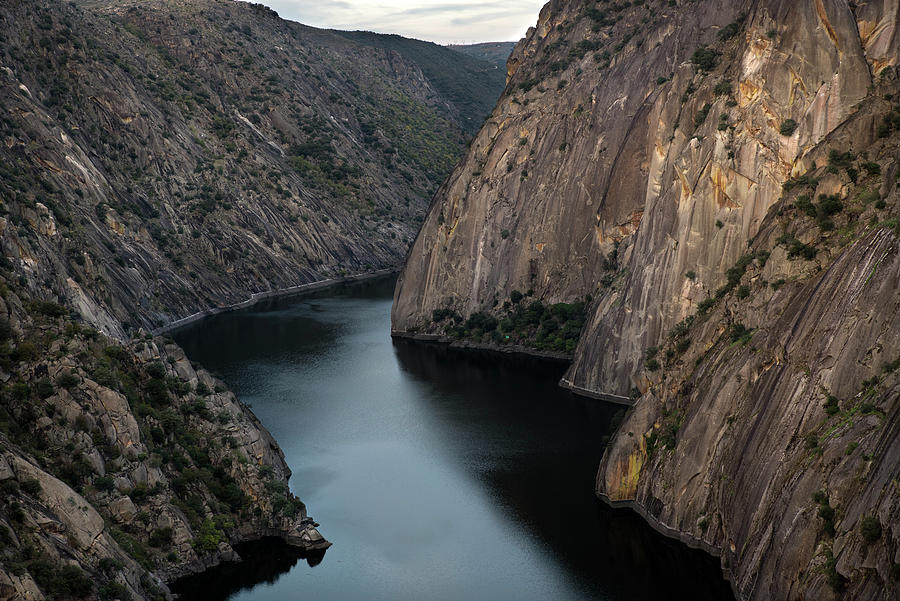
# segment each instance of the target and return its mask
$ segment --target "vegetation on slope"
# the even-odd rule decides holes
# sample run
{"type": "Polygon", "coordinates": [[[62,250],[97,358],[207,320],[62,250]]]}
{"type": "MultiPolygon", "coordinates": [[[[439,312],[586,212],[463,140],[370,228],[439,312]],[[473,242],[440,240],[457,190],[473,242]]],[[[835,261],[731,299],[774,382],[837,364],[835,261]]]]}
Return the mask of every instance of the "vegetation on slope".
{"type": "Polygon", "coordinates": [[[464,129],[473,134],[479,130],[485,117],[492,111],[506,84],[506,70],[498,68],[490,61],[465,53],[461,53],[433,43],[410,39],[395,35],[387,35],[361,31],[335,31],[334,33],[360,44],[392,52],[396,52],[421,69],[423,74],[435,89],[455,106],[464,129]]]}
{"type": "Polygon", "coordinates": [[[490,42],[465,45],[453,45],[447,46],[452,50],[474,57],[492,64],[503,73],[506,74],[506,63],[512,51],[515,46],[516,42],[490,42]]]}
{"type": "Polygon", "coordinates": [[[23,299],[10,289],[4,273],[0,290],[0,368],[6,381],[0,388],[0,486],[5,494],[0,509],[0,589],[8,585],[21,592],[31,579],[48,598],[69,599],[97,595],[99,599],[165,598],[159,576],[169,577],[190,571],[190,562],[216,560],[228,543],[264,529],[287,534],[292,525],[305,519],[305,507],[286,487],[287,470],[252,416],[218,380],[193,368],[175,344],[146,335],[122,344],[77,321],[61,304],[23,299]]]}
{"type": "Polygon", "coordinates": [[[6,142],[0,149],[0,215],[10,224],[0,234],[3,254],[24,271],[22,285],[34,296],[51,291],[59,300],[85,294],[98,321],[153,328],[201,309],[245,299],[252,292],[285,288],[314,280],[396,266],[414,236],[430,198],[457,159],[465,143],[461,105],[473,116],[491,85],[451,85],[450,78],[466,74],[465,68],[445,75],[452,99],[423,79],[417,63],[328,32],[284,21],[263,6],[220,0],[157,2],[12,3],[0,7],[0,30],[5,41],[0,51],[0,133],[6,142]]]}

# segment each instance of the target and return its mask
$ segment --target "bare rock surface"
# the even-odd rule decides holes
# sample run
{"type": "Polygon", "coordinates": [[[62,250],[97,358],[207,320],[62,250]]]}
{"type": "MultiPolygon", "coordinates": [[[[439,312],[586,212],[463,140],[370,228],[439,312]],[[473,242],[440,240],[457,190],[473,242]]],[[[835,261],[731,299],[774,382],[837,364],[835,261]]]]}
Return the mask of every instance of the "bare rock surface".
{"type": "MultiPolygon", "coordinates": [[[[474,330],[445,325],[450,315],[459,323],[497,323],[520,292],[547,305],[589,299],[586,323],[562,384],[584,394],[633,404],[606,451],[597,477],[597,493],[607,501],[631,505],[662,531],[721,555],[740,599],[891,599],[897,596],[900,535],[898,373],[900,366],[900,279],[898,259],[900,86],[896,2],[822,1],[589,3],[553,0],[509,58],[507,91],[460,164],[437,195],[397,286],[392,317],[395,335],[466,337],[474,330]]],[[[470,343],[496,343],[498,336],[478,329],[470,343]]]]}

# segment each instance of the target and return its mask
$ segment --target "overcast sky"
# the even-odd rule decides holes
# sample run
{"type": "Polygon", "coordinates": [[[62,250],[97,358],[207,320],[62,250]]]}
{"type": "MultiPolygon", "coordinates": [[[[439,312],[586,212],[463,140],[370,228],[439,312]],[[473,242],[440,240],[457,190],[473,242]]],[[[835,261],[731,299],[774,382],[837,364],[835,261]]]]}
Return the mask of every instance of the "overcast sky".
{"type": "Polygon", "coordinates": [[[352,30],[367,30],[382,33],[396,33],[404,36],[442,43],[470,43],[494,41],[515,41],[522,37],[528,28],[536,23],[540,9],[546,0],[361,0],[255,0],[276,10],[281,17],[317,27],[352,30]]]}

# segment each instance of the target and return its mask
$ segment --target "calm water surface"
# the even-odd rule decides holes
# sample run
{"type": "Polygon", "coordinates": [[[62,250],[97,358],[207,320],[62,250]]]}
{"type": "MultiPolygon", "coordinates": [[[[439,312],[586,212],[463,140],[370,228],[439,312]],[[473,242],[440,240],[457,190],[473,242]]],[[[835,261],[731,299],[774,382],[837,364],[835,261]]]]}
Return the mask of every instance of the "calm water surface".
{"type": "Polygon", "coordinates": [[[247,562],[218,569],[183,584],[183,598],[207,601],[360,600],[624,600],[734,600],[715,559],[657,535],[631,512],[606,508],[593,496],[593,483],[610,420],[620,407],[576,397],[556,387],[563,368],[538,362],[449,352],[431,345],[391,341],[389,318],[393,280],[387,279],[209,318],[174,335],[190,357],[221,376],[254,411],[279,442],[293,471],[290,487],[306,504],[324,536],[335,544],[321,560],[305,561],[273,540],[239,548],[247,562]]]}

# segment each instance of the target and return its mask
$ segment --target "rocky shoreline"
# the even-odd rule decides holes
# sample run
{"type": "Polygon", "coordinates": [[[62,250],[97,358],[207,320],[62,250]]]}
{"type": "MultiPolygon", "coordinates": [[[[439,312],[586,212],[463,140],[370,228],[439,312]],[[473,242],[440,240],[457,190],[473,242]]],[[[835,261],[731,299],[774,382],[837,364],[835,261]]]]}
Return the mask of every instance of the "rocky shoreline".
{"type": "Polygon", "coordinates": [[[154,331],[154,335],[163,335],[201,320],[207,317],[248,308],[262,302],[292,297],[323,290],[344,284],[361,282],[388,276],[399,273],[400,267],[383,269],[378,271],[362,273],[335,278],[328,278],[286,288],[252,294],[248,299],[236,303],[210,308],[176,320],[154,331]]]}
{"type": "Polygon", "coordinates": [[[431,343],[453,350],[465,350],[535,358],[562,363],[570,363],[573,355],[552,351],[544,351],[519,345],[509,345],[505,346],[487,343],[453,339],[442,335],[414,333],[392,330],[391,334],[392,338],[431,343]]]}

